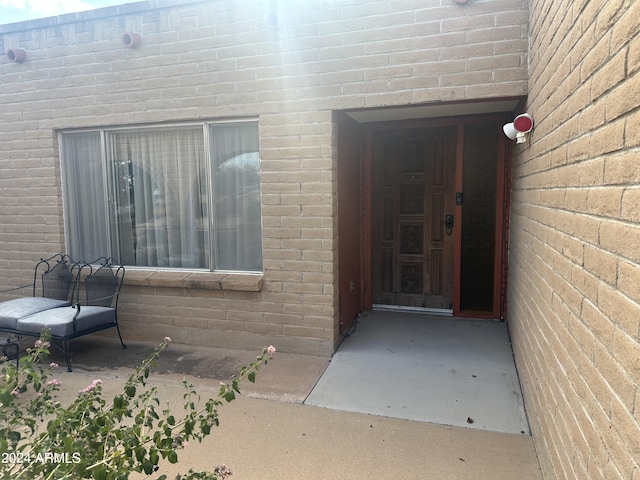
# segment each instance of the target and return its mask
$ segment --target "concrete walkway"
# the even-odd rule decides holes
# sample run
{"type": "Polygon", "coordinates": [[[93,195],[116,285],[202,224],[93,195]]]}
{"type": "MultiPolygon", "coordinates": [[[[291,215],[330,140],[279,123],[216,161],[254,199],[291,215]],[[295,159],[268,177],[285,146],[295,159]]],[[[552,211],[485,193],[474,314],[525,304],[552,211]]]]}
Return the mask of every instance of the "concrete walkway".
{"type": "MultiPolygon", "coordinates": [[[[245,383],[241,388],[243,395],[220,409],[220,426],[201,444],[193,443],[180,453],[177,465],[166,464],[157,474],[166,473],[170,478],[177,473],[186,473],[189,469],[208,470],[223,463],[233,470],[233,480],[297,480],[396,478],[406,480],[463,480],[542,479],[532,439],[527,436],[482,431],[316,407],[302,404],[328,365],[329,359],[277,353],[258,374],[256,384],[245,383]]],[[[182,379],[187,378],[205,399],[217,393],[219,380],[226,380],[242,366],[254,360],[257,352],[207,348],[172,344],[159,361],[150,383],[159,385],[161,402],[169,401],[176,412],[182,408],[182,379]]],[[[61,367],[56,376],[62,383],[61,401],[67,402],[97,377],[103,380],[104,397],[108,399],[119,390],[135,365],[153,350],[154,344],[128,341],[128,350],[122,350],[116,340],[96,336],[80,338],[72,342],[74,372],[68,373],[61,367]]],[[[62,365],[60,354],[51,356],[62,365]]]]}

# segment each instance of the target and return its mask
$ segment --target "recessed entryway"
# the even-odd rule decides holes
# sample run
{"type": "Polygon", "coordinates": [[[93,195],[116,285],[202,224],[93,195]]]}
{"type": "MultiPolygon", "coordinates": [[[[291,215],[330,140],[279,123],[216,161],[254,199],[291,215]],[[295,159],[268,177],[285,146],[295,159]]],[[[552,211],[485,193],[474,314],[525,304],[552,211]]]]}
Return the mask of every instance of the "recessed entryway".
{"type": "MultiPolygon", "coordinates": [[[[510,167],[510,146],[501,129],[509,113],[486,113],[455,116],[471,106],[487,108],[492,104],[448,105],[450,115],[445,114],[444,106],[436,110],[443,117],[380,121],[369,110],[336,114],[338,157],[338,232],[340,333],[344,333],[357,315],[382,305],[469,318],[505,319],[506,301],[510,167]]],[[[497,102],[495,108],[504,107],[503,103],[497,102]]]]}

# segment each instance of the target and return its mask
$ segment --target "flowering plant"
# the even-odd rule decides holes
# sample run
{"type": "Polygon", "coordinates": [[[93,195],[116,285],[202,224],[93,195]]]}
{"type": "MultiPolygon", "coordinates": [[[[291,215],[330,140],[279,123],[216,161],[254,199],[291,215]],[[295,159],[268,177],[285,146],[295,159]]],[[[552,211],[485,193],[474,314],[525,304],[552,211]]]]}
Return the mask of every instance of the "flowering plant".
{"type": "MultiPolygon", "coordinates": [[[[265,347],[253,363],[244,368],[229,383],[221,383],[217,396],[202,402],[193,385],[184,380],[184,411],[179,415],[173,414],[168,405],[161,407],[156,386],[147,385],[150,369],[171,340],[167,337],[127,380],[122,390],[109,402],[102,398],[102,380],[97,379],[80,391],[70,406],[63,406],[56,398],[56,393],[61,387],[61,382],[49,375],[58,366],[52,362],[46,370],[40,364],[48,354],[50,336],[45,332],[21,360],[19,368],[7,362],[2,363],[0,383],[0,433],[1,479],[70,479],[127,480],[131,472],[143,472],[149,476],[156,471],[161,460],[178,463],[178,452],[192,440],[202,441],[219,422],[217,409],[224,401],[232,402],[240,391],[239,384],[244,378],[254,383],[256,371],[270,359],[275,350],[273,346],[265,347]]],[[[214,468],[212,472],[190,472],[177,476],[176,480],[204,479],[209,480],[225,479],[232,473],[225,465],[214,468]]],[[[166,480],[166,475],[161,475],[158,480],[166,480]]]]}

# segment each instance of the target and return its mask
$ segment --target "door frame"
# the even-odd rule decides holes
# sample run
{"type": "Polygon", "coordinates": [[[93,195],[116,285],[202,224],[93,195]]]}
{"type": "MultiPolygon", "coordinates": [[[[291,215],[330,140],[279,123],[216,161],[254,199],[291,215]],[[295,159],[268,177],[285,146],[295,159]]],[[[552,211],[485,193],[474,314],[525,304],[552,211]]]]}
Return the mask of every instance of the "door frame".
{"type": "MultiPolygon", "coordinates": [[[[373,217],[373,161],[372,146],[374,133],[385,130],[391,130],[417,128],[429,128],[443,126],[457,126],[455,181],[455,192],[463,192],[464,128],[465,124],[484,122],[495,122],[498,126],[508,121],[510,113],[480,115],[374,123],[362,125],[363,156],[362,167],[362,230],[361,307],[365,312],[373,309],[372,283],[373,279],[373,237],[372,233],[373,217]]],[[[509,144],[498,127],[496,133],[498,140],[498,157],[496,203],[496,238],[494,255],[493,302],[493,312],[461,311],[460,304],[462,229],[454,227],[453,283],[453,315],[463,317],[504,319],[506,311],[506,287],[509,195],[508,189],[510,172],[509,159],[509,144]]],[[[456,204],[454,212],[456,223],[461,224],[463,205],[456,204]]]]}

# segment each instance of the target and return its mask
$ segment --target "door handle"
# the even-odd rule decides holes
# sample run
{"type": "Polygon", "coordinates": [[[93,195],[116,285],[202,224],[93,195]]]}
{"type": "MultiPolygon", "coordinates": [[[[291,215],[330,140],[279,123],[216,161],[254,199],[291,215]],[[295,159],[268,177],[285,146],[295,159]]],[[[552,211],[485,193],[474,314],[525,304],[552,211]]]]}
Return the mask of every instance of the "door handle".
{"type": "Polygon", "coordinates": [[[451,235],[454,225],[454,215],[452,214],[446,214],[445,217],[444,223],[445,229],[447,234],[451,235]]]}

